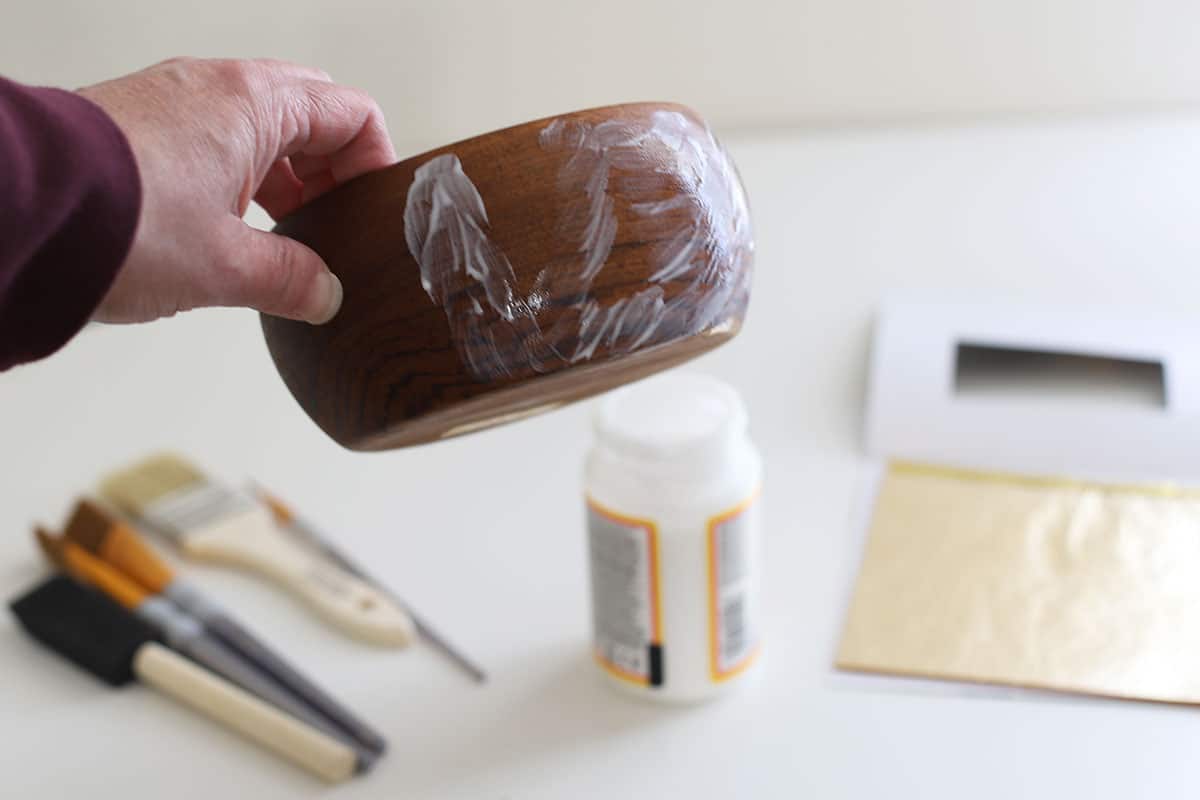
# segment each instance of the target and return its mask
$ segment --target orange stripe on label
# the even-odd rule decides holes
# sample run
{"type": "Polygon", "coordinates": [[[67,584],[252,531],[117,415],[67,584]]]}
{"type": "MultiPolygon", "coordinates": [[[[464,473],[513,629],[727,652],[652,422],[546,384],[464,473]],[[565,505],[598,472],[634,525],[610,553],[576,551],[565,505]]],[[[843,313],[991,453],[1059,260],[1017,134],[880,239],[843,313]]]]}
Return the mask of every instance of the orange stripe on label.
{"type": "Polygon", "coordinates": [[[629,671],[613,663],[607,659],[598,651],[594,651],[593,654],[595,660],[602,668],[616,678],[641,686],[649,686],[649,681],[648,676],[629,671]]]}
{"type": "Polygon", "coordinates": [[[648,531],[649,540],[648,544],[649,552],[650,593],[652,608],[652,644],[662,645],[662,630],[661,607],[659,592],[660,581],[659,560],[659,550],[658,535],[656,526],[652,525],[648,531]]]}
{"type": "Polygon", "coordinates": [[[716,546],[716,527],[719,523],[710,519],[707,530],[707,549],[709,612],[709,647],[710,677],[715,681],[720,680],[719,661],[718,608],[718,596],[716,546]]]}

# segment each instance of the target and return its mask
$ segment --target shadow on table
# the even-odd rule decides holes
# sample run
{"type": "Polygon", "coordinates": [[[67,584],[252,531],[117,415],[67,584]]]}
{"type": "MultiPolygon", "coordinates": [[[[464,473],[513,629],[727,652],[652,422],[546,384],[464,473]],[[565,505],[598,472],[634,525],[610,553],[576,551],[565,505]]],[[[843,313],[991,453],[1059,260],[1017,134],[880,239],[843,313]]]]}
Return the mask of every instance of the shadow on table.
{"type": "Polygon", "coordinates": [[[582,646],[556,649],[538,658],[531,658],[528,669],[534,676],[519,691],[489,709],[485,717],[477,721],[469,734],[464,733],[456,762],[456,770],[468,773],[482,773],[513,767],[524,761],[546,761],[562,757],[566,751],[594,748],[603,751],[611,739],[647,735],[650,729],[685,723],[687,719],[701,712],[702,706],[671,705],[648,702],[626,694],[607,684],[582,646]]]}

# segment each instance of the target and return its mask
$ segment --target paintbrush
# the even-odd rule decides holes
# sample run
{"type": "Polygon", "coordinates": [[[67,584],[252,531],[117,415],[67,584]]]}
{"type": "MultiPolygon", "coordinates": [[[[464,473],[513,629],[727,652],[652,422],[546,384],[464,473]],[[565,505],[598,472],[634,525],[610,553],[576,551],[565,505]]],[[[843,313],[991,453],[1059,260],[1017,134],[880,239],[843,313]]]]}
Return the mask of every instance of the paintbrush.
{"type": "Polygon", "coordinates": [[[163,596],[198,619],[205,628],[352,736],[359,744],[376,754],[382,753],[387,746],[384,738],[240,624],[198,589],[176,575],[132,527],[119,520],[95,503],[85,499],[78,503],[67,527],[66,537],[130,577],[150,592],[163,596]]]}
{"type": "MultiPolygon", "coordinates": [[[[151,594],[121,573],[71,541],[57,538],[39,527],[35,532],[38,543],[49,560],[77,580],[93,586],[160,632],[169,646],[262,699],[310,725],[353,745],[353,740],[221,642],[207,634],[200,622],[163,598],[151,594]]],[[[377,754],[359,747],[358,766],[363,772],[370,767],[377,754]]]]}
{"type": "Polygon", "coordinates": [[[485,672],[454,647],[395,594],[384,587],[381,583],[369,576],[327,538],[323,536],[305,520],[299,517],[281,500],[260,487],[256,487],[256,494],[271,510],[280,525],[322,553],[343,569],[374,586],[407,611],[413,621],[418,634],[462,669],[474,680],[481,683],[486,680],[485,672]]]}
{"type": "Polygon", "coordinates": [[[112,686],[122,686],[136,678],[234,730],[328,781],[341,781],[353,776],[357,754],[342,742],[282,712],[157,643],[157,630],[103,595],[85,588],[62,575],[53,577],[9,605],[22,626],[35,638],[112,686]]]}
{"type": "Polygon", "coordinates": [[[212,481],[184,459],[172,454],[158,454],[108,476],[101,484],[101,494],[127,514],[174,541],[184,553],[195,558],[238,566],[267,577],[303,598],[328,621],[357,638],[377,644],[395,646],[406,645],[414,638],[414,625],[409,615],[372,586],[323,559],[278,528],[269,510],[249,496],[212,481]]]}

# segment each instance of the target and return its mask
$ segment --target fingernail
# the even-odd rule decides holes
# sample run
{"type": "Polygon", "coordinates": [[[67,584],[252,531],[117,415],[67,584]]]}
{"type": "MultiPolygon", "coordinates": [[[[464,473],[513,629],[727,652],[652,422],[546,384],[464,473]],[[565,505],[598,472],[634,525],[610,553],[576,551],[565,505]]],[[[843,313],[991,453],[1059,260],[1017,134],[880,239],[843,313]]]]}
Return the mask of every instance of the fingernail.
{"type": "Polygon", "coordinates": [[[319,325],[329,321],[336,315],[340,308],[343,300],[343,288],[339,279],[332,272],[326,271],[323,278],[327,285],[322,294],[326,299],[325,313],[312,320],[312,324],[319,325]]]}

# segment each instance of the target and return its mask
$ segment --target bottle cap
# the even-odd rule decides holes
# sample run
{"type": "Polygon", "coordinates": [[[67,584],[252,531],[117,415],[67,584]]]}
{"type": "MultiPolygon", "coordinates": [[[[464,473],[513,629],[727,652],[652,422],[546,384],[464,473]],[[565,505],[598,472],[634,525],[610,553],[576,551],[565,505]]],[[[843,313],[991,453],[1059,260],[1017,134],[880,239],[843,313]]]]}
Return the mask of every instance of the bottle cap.
{"type": "Polygon", "coordinates": [[[615,391],[602,400],[594,418],[594,429],[600,440],[622,454],[640,460],[661,461],[705,460],[720,456],[730,441],[745,430],[747,422],[745,407],[738,394],[730,385],[706,375],[683,372],[671,372],[646,379],[615,391]]]}

